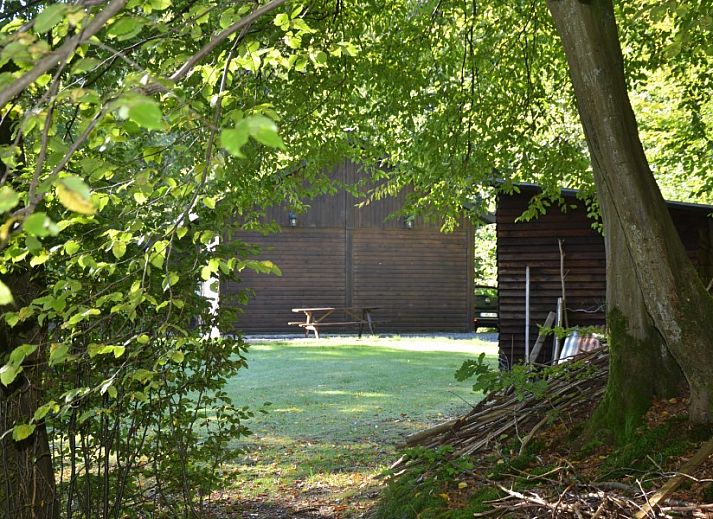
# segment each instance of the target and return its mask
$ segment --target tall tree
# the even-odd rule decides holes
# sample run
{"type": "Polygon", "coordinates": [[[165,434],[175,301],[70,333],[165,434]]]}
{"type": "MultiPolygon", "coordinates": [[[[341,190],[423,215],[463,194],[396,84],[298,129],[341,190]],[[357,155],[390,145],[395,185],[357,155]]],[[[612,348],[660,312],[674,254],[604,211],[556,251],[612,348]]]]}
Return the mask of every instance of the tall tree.
{"type": "MultiPolygon", "coordinates": [[[[2,314],[0,337],[0,516],[22,517],[83,516],[121,516],[126,504],[167,509],[169,515],[193,514],[219,479],[216,467],[235,451],[227,445],[248,432],[243,423],[252,413],[233,403],[222,388],[228,378],[246,365],[242,338],[212,338],[213,328],[233,330],[236,313],[226,304],[217,309],[195,292],[198,285],[221,277],[237,279],[245,268],[278,275],[277,266],[253,258],[250,244],[218,240],[238,228],[260,226],[261,207],[329,189],[318,173],[347,138],[329,144],[308,165],[293,159],[278,132],[270,82],[296,84],[305,76],[318,76],[331,60],[351,58],[354,45],[314,35],[302,6],[283,7],[284,0],[237,6],[233,2],[150,0],[113,0],[109,2],[1,2],[0,7],[0,160],[0,302],[2,314]],[[150,494],[141,489],[146,479],[156,486],[150,494]]],[[[306,101],[290,122],[296,149],[306,145],[308,117],[320,100],[312,91],[293,88],[292,101],[306,101]]],[[[319,136],[323,140],[333,127],[325,124],[319,136]]]]}
{"type": "Polygon", "coordinates": [[[578,109],[592,160],[594,176],[606,231],[608,254],[608,307],[613,354],[605,415],[641,413],[656,390],[656,383],[647,383],[643,376],[630,377],[631,373],[645,373],[650,380],[667,371],[661,365],[668,365],[667,352],[660,347],[660,337],[681,368],[690,388],[690,419],[697,423],[711,423],[713,419],[713,302],[687,255],[671,219],[646,158],[627,92],[622,55],[612,2],[608,0],[549,0],[548,5],[559,32],[568,61],[578,109]],[[648,315],[642,315],[642,305],[648,315]]]}

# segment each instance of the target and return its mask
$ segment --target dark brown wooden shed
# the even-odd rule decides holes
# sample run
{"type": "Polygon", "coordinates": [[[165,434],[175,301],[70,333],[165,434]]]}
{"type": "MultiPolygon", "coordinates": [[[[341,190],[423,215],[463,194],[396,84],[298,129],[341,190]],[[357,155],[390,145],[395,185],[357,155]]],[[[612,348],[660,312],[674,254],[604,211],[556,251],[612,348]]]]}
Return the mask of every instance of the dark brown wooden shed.
{"type": "MultiPolygon", "coordinates": [[[[270,209],[267,216],[281,225],[281,232],[267,236],[245,233],[239,239],[258,245],[262,251],[259,258],[272,260],[283,271],[280,277],[243,272],[240,283],[228,283],[221,287],[221,294],[227,295],[248,287],[255,292],[235,328],[250,333],[300,332],[299,328],[287,324],[302,317],[291,312],[291,308],[375,306],[374,318],[383,322],[377,326],[377,331],[405,332],[470,331],[472,327],[473,275],[473,228],[468,222],[452,233],[441,233],[438,227],[415,219],[410,227],[402,219],[386,219],[403,205],[404,195],[380,200],[360,208],[355,206],[358,201],[345,190],[334,195],[320,197],[310,202],[309,211],[296,215],[296,224],[291,226],[287,209],[280,207],[270,209]]],[[[348,185],[356,182],[361,175],[356,165],[346,162],[334,170],[333,178],[348,185]]],[[[344,322],[345,316],[336,312],[329,318],[344,322]]],[[[334,327],[328,331],[354,331],[354,328],[334,327]]]]}
{"type": "MultiPolygon", "coordinates": [[[[496,214],[497,236],[497,262],[499,293],[499,318],[500,326],[499,345],[502,365],[510,366],[515,362],[522,362],[525,355],[525,267],[530,266],[530,345],[534,345],[538,332],[538,324],[543,324],[549,311],[556,311],[557,299],[561,295],[560,254],[558,240],[564,240],[567,306],[570,326],[585,326],[604,325],[606,312],[606,271],[604,241],[600,233],[593,229],[584,204],[573,190],[561,190],[567,208],[565,213],[557,207],[550,207],[547,213],[534,220],[523,222],[515,221],[527,209],[531,198],[542,191],[535,185],[520,185],[518,194],[502,195],[498,198],[496,214]]],[[[689,255],[698,269],[705,284],[713,278],[713,221],[708,215],[713,213],[713,206],[668,202],[669,210],[689,255]]],[[[552,339],[548,339],[538,362],[548,362],[552,355],[552,339]]]]}

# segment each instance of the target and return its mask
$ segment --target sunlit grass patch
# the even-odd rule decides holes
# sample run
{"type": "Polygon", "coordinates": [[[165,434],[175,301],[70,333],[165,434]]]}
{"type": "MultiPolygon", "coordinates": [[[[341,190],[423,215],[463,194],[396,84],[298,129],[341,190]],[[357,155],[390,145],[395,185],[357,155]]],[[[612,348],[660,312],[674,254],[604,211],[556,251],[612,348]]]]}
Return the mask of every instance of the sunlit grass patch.
{"type": "Polygon", "coordinates": [[[249,369],[230,382],[226,388],[231,397],[256,409],[267,401],[272,402],[269,414],[257,415],[249,426],[256,434],[241,443],[248,453],[243,459],[237,460],[231,470],[230,485],[243,500],[331,500],[331,504],[360,501],[378,485],[375,476],[387,469],[396,454],[395,444],[405,436],[465,411],[481,397],[471,391],[470,384],[457,382],[452,375],[462,362],[485,351],[496,364],[493,342],[420,337],[365,338],[343,337],[314,340],[273,340],[253,343],[248,354],[249,369]]]}

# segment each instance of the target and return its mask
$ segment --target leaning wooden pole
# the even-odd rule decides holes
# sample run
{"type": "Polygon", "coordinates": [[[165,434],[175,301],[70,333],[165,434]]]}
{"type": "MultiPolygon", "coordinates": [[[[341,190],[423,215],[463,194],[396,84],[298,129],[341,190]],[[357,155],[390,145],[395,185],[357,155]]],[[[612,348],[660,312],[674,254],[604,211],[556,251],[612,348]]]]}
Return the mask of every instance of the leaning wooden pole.
{"type": "Polygon", "coordinates": [[[564,264],[565,254],[563,246],[564,240],[558,238],[558,244],[560,256],[560,269],[562,308],[562,323],[565,328],[569,327],[566,302],[567,301],[566,294],[566,281],[565,283],[566,274],[564,270],[564,264]]]}
{"type": "Polygon", "coordinates": [[[525,287],[525,331],[524,329],[525,337],[525,363],[529,363],[530,359],[530,269],[529,265],[526,266],[525,287]]]}

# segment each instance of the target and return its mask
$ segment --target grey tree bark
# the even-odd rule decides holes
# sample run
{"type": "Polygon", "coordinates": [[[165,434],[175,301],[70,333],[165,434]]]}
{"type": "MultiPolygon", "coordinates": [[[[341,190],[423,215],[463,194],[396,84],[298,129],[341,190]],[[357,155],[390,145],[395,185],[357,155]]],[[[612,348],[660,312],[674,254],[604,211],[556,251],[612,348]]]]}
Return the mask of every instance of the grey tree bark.
{"type": "MultiPolygon", "coordinates": [[[[617,349],[617,336],[639,338],[641,351],[632,356],[631,368],[645,371],[645,377],[654,378],[661,376],[635,361],[667,359],[660,347],[661,340],[677,362],[690,388],[689,418],[695,423],[711,423],[713,419],[713,302],[687,256],[646,159],[626,87],[622,54],[611,0],[548,0],[548,6],[561,39],[568,62],[578,109],[592,161],[596,185],[609,244],[608,287],[610,317],[620,312],[625,329],[615,331],[613,348],[617,349]],[[643,311],[631,309],[643,302],[643,311]],[[633,275],[636,283],[626,282],[633,275]]],[[[627,387],[632,371],[614,369],[610,377],[610,391],[627,387]]],[[[622,351],[613,351],[613,357],[626,365],[630,360],[628,348],[623,345],[622,351]]]]}

